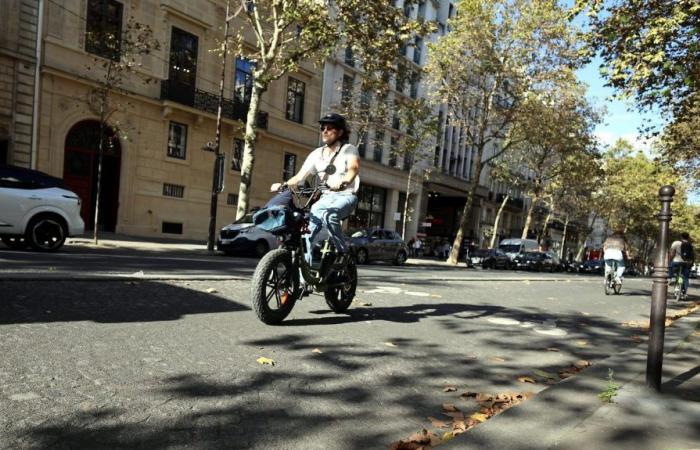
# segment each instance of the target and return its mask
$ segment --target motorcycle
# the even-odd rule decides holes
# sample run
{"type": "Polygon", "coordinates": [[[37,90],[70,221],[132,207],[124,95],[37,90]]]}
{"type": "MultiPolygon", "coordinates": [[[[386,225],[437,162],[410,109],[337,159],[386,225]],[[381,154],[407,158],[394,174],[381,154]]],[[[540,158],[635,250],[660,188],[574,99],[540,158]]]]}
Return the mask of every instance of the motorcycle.
{"type": "Polygon", "coordinates": [[[328,238],[322,242],[320,264],[312,265],[307,257],[307,248],[305,244],[305,237],[309,232],[310,208],[328,187],[324,185],[312,188],[289,189],[293,198],[290,206],[278,206],[256,213],[256,224],[277,236],[281,246],[277,249],[269,252],[259,261],[253,276],[251,290],[252,306],[259,320],[269,325],[279,324],[290,314],[296,302],[313,291],[323,293],[326,303],[333,312],[341,313],[347,310],[355,296],[357,284],[357,271],[355,258],[352,251],[343,255],[338,254],[332,241],[328,238]]]}

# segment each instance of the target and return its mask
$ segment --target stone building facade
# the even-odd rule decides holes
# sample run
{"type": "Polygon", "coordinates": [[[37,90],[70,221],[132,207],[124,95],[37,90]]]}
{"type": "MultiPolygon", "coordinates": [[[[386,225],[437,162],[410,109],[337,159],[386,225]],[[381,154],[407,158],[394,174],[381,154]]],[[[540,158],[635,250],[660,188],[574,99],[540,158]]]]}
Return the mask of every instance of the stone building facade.
{"type": "Polygon", "coordinates": [[[25,167],[34,166],[33,153],[33,143],[37,56],[37,31],[39,16],[39,0],[3,0],[0,4],[0,15],[2,22],[0,29],[0,164],[14,164],[25,167]]]}
{"type": "MultiPolygon", "coordinates": [[[[105,151],[99,228],[129,235],[203,239],[207,237],[214,162],[214,153],[202,149],[207,142],[214,141],[221,61],[211,50],[223,39],[223,2],[166,0],[160,2],[136,0],[68,0],[47,3],[38,162],[38,169],[63,178],[83,199],[85,224],[93,224],[91,213],[95,201],[98,117],[86,101],[93,87],[100,59],[106,57],[90,37],[89,29],[122,29],[129,18],[151,27],[161,49],[142,59],[141,75],[154,79],[155,83],[129,82],[128,94],[114,97],[121,106],[110,120],[115,138],[105,151]]],[[[261,206],[269,197],[270,182],[281,180],[299,168],[305,157],[318,143],[317,119],[320,115],[321,74],[310,66],[274,82],[262,98],[250,206],[261,206]]],[[[242,156],[242,121],[247,111],[246,96],[250,88],[250,63],[243,59],[229,56],[225,71],[224,114],[222,121],[221,151],[226,155],[225,189],[219,196],[217,229],[234,220],[242,156]]]]}

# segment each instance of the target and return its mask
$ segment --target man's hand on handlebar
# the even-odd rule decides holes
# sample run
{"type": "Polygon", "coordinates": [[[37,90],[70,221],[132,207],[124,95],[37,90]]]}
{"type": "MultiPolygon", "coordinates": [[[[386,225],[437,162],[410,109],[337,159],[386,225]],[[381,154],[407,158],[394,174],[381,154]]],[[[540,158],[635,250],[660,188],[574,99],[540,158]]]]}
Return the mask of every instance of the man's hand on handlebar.
{"type": "Polygon", "coordinates": [[[338,178],[332,177],[326,183],[330,189],[330,190],[334,191],[338,191],[344,189],[347,185],[347,184],[342,178],[338,178]]]}

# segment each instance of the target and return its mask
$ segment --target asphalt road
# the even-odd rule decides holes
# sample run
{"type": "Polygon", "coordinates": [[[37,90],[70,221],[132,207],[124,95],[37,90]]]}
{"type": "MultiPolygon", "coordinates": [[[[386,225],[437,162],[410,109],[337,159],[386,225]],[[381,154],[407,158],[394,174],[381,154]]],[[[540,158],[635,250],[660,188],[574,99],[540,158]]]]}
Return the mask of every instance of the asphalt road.
{"type": "MultiPolygon", "coordinates": [[[[331,314],[320,295],[302,300],[282,326],[272,327],[259,323],[249,306],[247,277],[255,260],[207,256],[135,254],[67,248],[62,256],[0,251],[0,448],[192,448],[317,449],[382,448],[432,424],[426,417],[441,417],[442,404],[450,401],[466,412],[479,409],[475,402],[459,397],[465,391],[488,393],[539,391],[547,387],[547,377],[583,358],[592,363],[646,342],[646,334],[633,326],[648,319],[650,279],[627,279],[621,296],[604,296],[600,278],[565,274],[526,276],[513,272],[479,271],[423,266],[368,266],[361,268],[357,299],[347,314],[331,314]],[[182,275],[182,279],[110,279],[101,268],[113,275],[139,272],[182,275]],[[101,281],[69,279],[80,271],[101,281]],[[256,362],[260,356],[274,360],[274,366],[256,362]],[[228,279],[195,279],[216,273],[228,279]],[[517,381],[525,375],[537,383],[517,381]],[[456,392],[444,392],[445,386],[455,386],[456,392]]],[[[671,311],[686,305],[670,304],[671,311]]]]}

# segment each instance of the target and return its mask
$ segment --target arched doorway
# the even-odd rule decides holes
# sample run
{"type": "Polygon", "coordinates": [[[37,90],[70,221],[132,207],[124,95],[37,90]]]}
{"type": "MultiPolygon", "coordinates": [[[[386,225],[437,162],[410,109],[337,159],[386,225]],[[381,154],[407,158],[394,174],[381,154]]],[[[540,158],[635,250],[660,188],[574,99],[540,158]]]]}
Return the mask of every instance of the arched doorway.
{"type": "MultiPolygon", "coordinates": [[[[64,155],[64,179],[66,183],[82,199],[81,215],[85,223],[86,229],[93,230],[97,188],[99,135],[100,129],[99,121],[87,120],[78,123],[73,126],[66,137],[64,155]]],[[[112,128],[106,128],[103,148],[103,156],[101,190],[98,223],[98,230],[115,232],[117,219],[120,175],[121,150],[119,141],[112,128]]]]}

